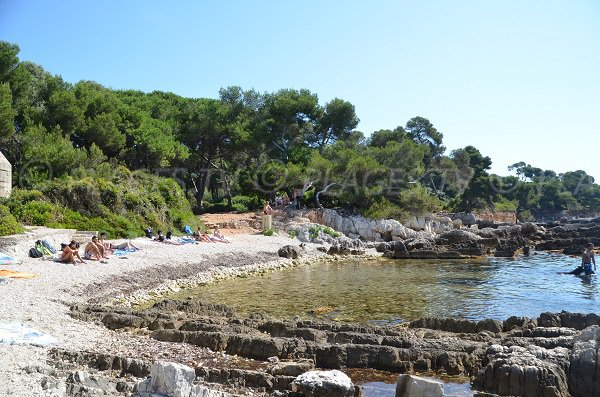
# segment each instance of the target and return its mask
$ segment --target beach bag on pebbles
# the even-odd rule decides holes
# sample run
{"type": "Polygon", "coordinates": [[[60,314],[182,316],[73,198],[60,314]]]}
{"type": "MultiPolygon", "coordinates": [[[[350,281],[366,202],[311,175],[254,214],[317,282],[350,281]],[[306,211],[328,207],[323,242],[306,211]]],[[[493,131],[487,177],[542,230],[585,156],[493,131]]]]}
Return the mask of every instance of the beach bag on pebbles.
{"type": "Polygon", "coordinates": [[[34,258],[39,258],[43,257],[43,253],[38,250],[38,249],[34,247],[29,250],[29,257],[34,258]]]}

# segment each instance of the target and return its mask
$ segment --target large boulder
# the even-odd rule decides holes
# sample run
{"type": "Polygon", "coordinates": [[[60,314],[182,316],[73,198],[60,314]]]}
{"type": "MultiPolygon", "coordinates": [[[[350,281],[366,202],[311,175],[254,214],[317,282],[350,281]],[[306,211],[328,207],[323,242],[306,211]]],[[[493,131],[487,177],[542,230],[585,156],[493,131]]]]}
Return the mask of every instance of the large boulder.
{"type": "Polygon", "coordinates": [[[301,393],[307,397],[353,397],[355,394],[355,387],[350,378],[345,374],[338,370],[333,370],[329,371],[312,371],[306,372],[300,375],[292,382],[292,391],[301,393]]]}
{"type": "Polygon", "coordinates": [[[570,360],[569,383],[569,388],[573,396],[577,397],[590,396],[600,396],[600,390],[600,327],[595,325],[585,329],[575,336],[570,360]]]}
{"type": "Polygon", "coordinates": [[[151,369],[151,381],[150,386],[153,393],[162,394],[171,397],[189,397],[191,393],[194,380],[196,376],[194,369],[178,363],[158,361],[151,369]]]}
{"type": "Polygon", "coordinates": [[[443,382],[438,380],[416,376],[415,375],[401,374],[398,378],[396,385],[396,397],[443,397],[444,393],[443,382]]]}
{"type": "Polygon", "coordinates": [[[297,259],[301,254],[300,248],[295,246],[289,245],[288,245],[281,247],[278,251],[278,255],[281,257],[289,258],[293,259],[297,259]]]}
{"type": "Polygon", "coordinates": [[[478,373],[474,381],[475,387],[489,393],[505,396],[540,397],[570,397],[567,380],[567,372],[569,364],[569,349],[558,347],[551,349],[546,349],[531,345],[526,347],[493,345],[487,349],[482,369],[478,373]]]}

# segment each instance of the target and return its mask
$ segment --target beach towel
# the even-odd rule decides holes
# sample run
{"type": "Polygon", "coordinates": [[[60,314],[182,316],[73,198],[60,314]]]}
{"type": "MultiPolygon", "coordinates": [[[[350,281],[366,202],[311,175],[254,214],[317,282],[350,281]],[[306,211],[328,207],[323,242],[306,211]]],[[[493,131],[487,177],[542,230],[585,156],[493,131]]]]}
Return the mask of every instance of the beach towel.
{"type": "Polygon", "coordinates": [[[11,345],[20,344],[27,344],[47,346],[55,343],[58,341],[53,337],[36,330],[20,323],[0,323],[0,344],[7,344],[11,345]]]}
{"type": "Polygon", "coordinates": [[[114,255],[118,257],[124,256],[133,252],[135,252],[139,249],[131,248],[126,248],[122,249],[118,249],[113,252],[114,255]]]}
{"type": "Polygon", "coordinates": [[[36,277],[36,275],[32,273],[22,272],[6,269],[0,269],[0,277],[21,278],[25,279],[32,278],[36,277]]]}
{"type": "Polygon", "coordinates": [[[176,240],[182,244],[195,244],[197,241],[194,239],[190,237],[182,237],[176,240]]]}
{"type": "Polygon", "coordinates": [[[0,252],[0,265],[9,265],[16,264],[16,259],[9,256],[0,252]]]}

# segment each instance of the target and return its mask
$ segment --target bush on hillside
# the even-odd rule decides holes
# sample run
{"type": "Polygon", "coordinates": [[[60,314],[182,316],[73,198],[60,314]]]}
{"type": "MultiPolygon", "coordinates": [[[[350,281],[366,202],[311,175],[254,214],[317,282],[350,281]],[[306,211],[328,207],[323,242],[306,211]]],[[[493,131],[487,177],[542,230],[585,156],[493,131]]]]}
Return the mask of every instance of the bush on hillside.
{"type": "Polygon", "coordinates": [[[16,234],[23,231],[22,227],[11,213],[9,207],[4,205],[0,205],[0,236],[16,234]]]}
{"type": "Polygon", "coordinates": [[[22,223],[32,225],[41,225],[57,228],[71,228],[81,230],[95,230],[108,232],[112,237],[130,237],[141,236],[145,227],[151,227],[157,230],[181,230],[185,225],[189,225],[194,229],[203,225],[193,213],[180,186],[172,179],[159,177],[140,171],[131,172],[124,167],[118,167],[111,175],[103,174],[95,177],[92,170],[78,179],[68,176],[38,184],[38,190],[15,190],[8,203],[11,213],[22,223]]]}

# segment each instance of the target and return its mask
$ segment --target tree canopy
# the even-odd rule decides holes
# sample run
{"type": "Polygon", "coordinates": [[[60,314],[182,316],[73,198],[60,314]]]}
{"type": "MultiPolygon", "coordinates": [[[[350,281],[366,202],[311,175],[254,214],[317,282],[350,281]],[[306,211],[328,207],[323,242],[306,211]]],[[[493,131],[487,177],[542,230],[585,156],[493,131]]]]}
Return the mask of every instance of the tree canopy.
{"type": "Polygon", "coordinates": [[[359,120],[355,106],[346,100],[337,97],[323,104],[317,94],[307,89],[285,89],[264,93],[235,86],[222,88],[216,98],[185,98],[172,93],[156,91],[147,93],[131,90],[112,90],[92,81],[67,82],[36,64],[18,60],[18,45],[0,42],[0,148],[15,167],[15,184],[25,188],[39,188],[45,179],[76,179],[94,170],[123,168],[130,171],[147,172],[175,179],[180,185],[185,196],[197,211],[228,209],[253,209],[262,199],[285,193],[291,197],[293,189],[302,189],[304,205],[345,207],[372,216],[404,216],[442,209],[470,211],[480,209],[517,211],[525,218],[548,211],[581,210],[600,211],[600,187],[582,169],[560,174],[519,161],[508,168],[517,175],[504,177],[488,174],[493,160],[471,145],[446,154],[443,134],[425,117],[417,116],[393,128],[375,131],[366,138],[364,133],[356,130],[359,120]]]}

